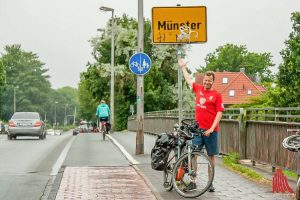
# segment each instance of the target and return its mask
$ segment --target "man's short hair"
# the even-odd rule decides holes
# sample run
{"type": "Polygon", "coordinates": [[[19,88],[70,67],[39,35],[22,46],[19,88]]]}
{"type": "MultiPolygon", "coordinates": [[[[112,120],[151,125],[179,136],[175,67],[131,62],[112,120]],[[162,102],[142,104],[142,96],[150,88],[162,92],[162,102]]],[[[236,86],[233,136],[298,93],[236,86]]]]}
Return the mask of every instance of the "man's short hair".
{"type": "Polygon", "coordinates": [[[213,77],[213,81],[215,81],[215,73],[212,71],[207,71],[207,73],[206,71],[204,75],[207,76],[212,76],[213,77]]]}
{"type": "Polygon", "coordinates": [[[105,103],[105,100],[101,100],[100,103],[105,103]]]}

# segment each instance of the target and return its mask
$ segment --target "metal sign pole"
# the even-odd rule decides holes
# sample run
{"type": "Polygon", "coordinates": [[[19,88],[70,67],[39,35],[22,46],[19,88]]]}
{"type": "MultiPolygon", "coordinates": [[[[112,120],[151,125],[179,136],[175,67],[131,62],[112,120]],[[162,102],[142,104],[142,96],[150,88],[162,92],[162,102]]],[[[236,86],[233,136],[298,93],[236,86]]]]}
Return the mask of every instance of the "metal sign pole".
{"type": "MultiPolygon", "coordinates": [[[[178,69],[178,124],[181,125],[182,117],[183,102],[182,87],[182,71],[179,66],[178,69]]],[[[178,58],[181,58],[182,56],[183,51],[182,46],[180,43],[177,47],[177,53],[178,58]]]]}

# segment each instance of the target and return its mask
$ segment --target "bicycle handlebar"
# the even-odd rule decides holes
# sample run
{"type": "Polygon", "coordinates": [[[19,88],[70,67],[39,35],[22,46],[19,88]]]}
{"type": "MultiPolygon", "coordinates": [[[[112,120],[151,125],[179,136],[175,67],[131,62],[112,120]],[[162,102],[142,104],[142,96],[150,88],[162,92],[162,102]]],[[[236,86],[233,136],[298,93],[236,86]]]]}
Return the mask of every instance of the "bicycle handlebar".
{"type": "MultiPolygon", "coordinates": [[[[181,121],[182,125],[178,130],[178,132],[180,136],[185,138],[185,139],[189,140],[193,138],[193,134],[191,133],[200,133],[199,130],[199,126],[197,121],[190,119],[184,119],[181,121]]],[[[201,131],[201,135],[203,132],[204,131],[201,131]]]]}

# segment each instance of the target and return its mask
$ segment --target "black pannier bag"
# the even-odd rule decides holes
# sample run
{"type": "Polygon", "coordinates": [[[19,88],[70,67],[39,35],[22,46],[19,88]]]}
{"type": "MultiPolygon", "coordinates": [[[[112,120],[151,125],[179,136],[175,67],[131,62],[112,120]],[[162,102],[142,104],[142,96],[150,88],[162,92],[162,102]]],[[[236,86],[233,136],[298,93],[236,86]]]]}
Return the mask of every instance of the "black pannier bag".
{"type": "Polygon", "coordinates": [[[176,144],[176,140],[174,136],[170,134],[166,133],[161,133],[157,138],[155,142],[155,144],[151,151],[151,165],[152,169],[160,171],[162,171],[167,163],[168,156],[170,151],[176,144]]]}

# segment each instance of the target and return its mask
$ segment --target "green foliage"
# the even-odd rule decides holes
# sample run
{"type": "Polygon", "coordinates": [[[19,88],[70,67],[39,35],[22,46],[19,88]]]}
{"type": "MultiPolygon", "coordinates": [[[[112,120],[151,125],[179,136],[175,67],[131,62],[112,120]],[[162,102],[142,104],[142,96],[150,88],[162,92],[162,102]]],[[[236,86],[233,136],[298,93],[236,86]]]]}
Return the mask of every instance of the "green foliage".
{"type": "Polygon", "coordinates": [[[278,79],[278,84],[280,91],[278,97],[274,101],[278,102],[278,106],[284,106],[293,107],[300,106],[300,78],[299,80],[300,74],[300,12],[292,13],[291,21],[293,22],[293,27],[292,25],[293,31],[289,34],[289,39],[285,41],[286,48],[281,51],[281,54],[283,59],[283,63],[279,67],[279,72],[277,77],[278,79]]]}
{"type": "Polygon", "coordinates": [[[17,111],[36,111],[42,114],[49,108],[47,102],[49,102],[50,97],[49,94],[51,90],[50,86],[50,82],[48,80],[49,76],[45,74],[48,70],[43,67],[45,64],[38,60],[38,56],[31,52],[27,52],[21,49],[21,45],[13,45],[4,47],[5,53],[2,53],[1,62],[4,67],[5,71],[6,79],[6,83],[2,90],[0,95],[2,119],[8,120],[13,113],[13,95],[15,90],[16,98],[16,105],[17,111]]]}
{"type": "Polygon", "coordinates": [[[56,107],[56,120],[60,125],[64,125],[65,121],[68,124],[72,124],[74,121],[75,110],[78,106],[78,102],[77,93],[78,93],[77,89],[67,86],[66,87],[60,88],[56,90],[53,94],[53,100],[50,104],[54,104],[52,102],[57,102],[56,107]]]}
{"type": "Polygon", "coordinates": [[[52,125],[54,122],[55,111],[56,109],[57,122],[62,125],[64,124],[64,120],[67,119],[70,124],[72,119],[67,117],[69,115],[74,115],[75,106],[78,104],[77,95],[77,90],[70,87],[61,88],[56,91],[52,89],[49,80],[49,75],[47,75],[48,69],[44,69],[44,63],[41,62],[36,54],[22,50],[21,45],[4,46],[5,51],[2,55],[0,65],[0,69],[3,65],[5,72],[5,85],[0,88],[0,112],[2,115],[0,118],[7,120],[11,117],[14,111],[14,93],[16,97],[16,111],[32,111],[39,112],[45,121],[47,125],[52,125]]]}
{"type": "Polygon", "coordinates": [[[288,170],[283,170],[284,175],[288,176],[289,177],[294,178],[296,180],[298,176],[299,175],[295,172],[288,170]]]}
{"type": "Polygon", "coordinates": [[[231,153],[229,153],[229,155],[224,156],[223,161],[224,163],[233,164],[238,164],[239,158],[239,154],[235,152],[231,153]]]}
{"type": "MultiPolygon", "coordinates": [[[[151,39],[151,28],[150,21],[146,20],[144,24],[144,52],[151,56],[152,62],[152,67],[149,73],[144,76],[144,112],[159,110],[173,109],[177,107],[177,92],[175,89],[177,81],[177,66],[176,47],[169,45],[153,46],[151,39]]],[[[137,50],[137,21],[124,15],[120,18],[115,18],[115,69],[115,99],[114,103],[115,107],[115,129],[120,130],[125,129],[127,125],[127,119],[130,114],[130,105],[136,106],[136,76],[130,70],[128,66],[128,62],[130,58],[137,50]]],[[[93,49],[92,53],[95,59],[95,63],[88,63],[88,67],[86,72],[81,73],[79,88],[79,113],[81,118],[91,120],[95,118],[96,107],[100,99],[104,99],[109,103],[110,95],[110,74],[111,26],[108,22],[105,32],[99,37],[92,38],[90,41],[93,49]]]]}
{"type": "Polygon", "coordinates": [[[253,170],[245,166],[238,164],[239,158],[239,157],[238,153],[231,153],[228,155],[224,156],[223,161],[224,166],[252,180],[260,182],[266,182],[265,178],[253,170]]]}
{"type": "Polygon", "coordinates": [[[198,69],[199,72],[202,72],[210,70],[213,71],[218,71],[239,72],[241,68],[245,68],[245,72],[247,76],[253,79],[256,77],[256,73],[258,72],[260,77],[262,81],[271,82],[272,78],[271,72],[269,68],[274,65],[271,60],[271,53],[260,53],[262,54],[252,52],[248,52],[246,46],[242,45],[240,46],[232,44],[228,44],[218,47],[213,53],[209,53],[205,58],[206,66],[201,69],[198,69]]]}

